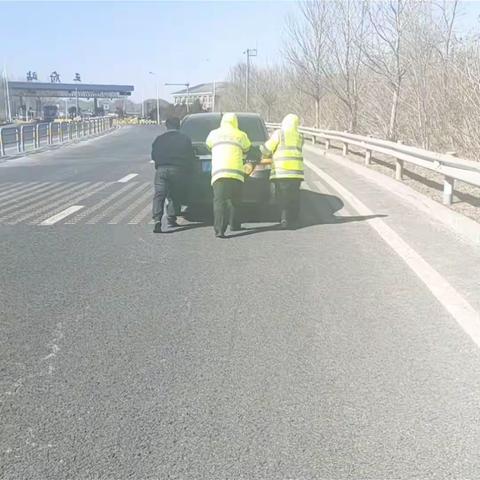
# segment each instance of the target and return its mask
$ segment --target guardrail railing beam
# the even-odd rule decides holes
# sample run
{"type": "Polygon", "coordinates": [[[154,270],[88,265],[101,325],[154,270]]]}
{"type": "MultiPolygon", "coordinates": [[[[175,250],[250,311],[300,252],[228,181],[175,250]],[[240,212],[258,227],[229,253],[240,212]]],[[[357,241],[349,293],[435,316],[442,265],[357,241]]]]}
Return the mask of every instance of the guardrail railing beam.
{"type": "Polygon", "coordinates": [[[94,134],[99,134],[116,127],[111,117],[102,117],[89,120],[68,122],[63,121],[59,122],[49,122],[33,124],[25,124],[18,126],[8,126],[0,127],[0,156],[6,156],[7,152],[6,148],[10,146],[16,149],[17,153],[25,152],[31,148],[36,149],[42,147],[42,139],[45,139],[48,145],[52,145],[55,143],[63,143],[68,140],[73,140],[74,136],[78,139],[83,136],[94,134]],[[31,139],[30,136],[30,128],[31,130],[31,139]]]}
{"type": "MultiPolygon", "coordinates": [[[[440,153],[428,151],[417,147],[409,146],[386,140],[344,132],[301,127],[300,131],[308,139],[312,139],[312,143],[320,139],[324,142],[325,154],[330,149],[333,143],[342,149],[342,154],[346,157],[351,146],[355,146],[365,152],[364,165],[371,165],[374,160],[374,154],[378,153],[394,159],[395,169],[395,178],[400,181],[403,179],[404,165],[410,163],[418,167],[432,171],[444,176],[443,203],[450,206],[453,202],[455,181],[461,181],[474,186],[480,187],[480,162],[457,158],[457,152],[440,153]]],[[[280,124],[267,123],[267,127],[269,131],[280,128],[280,124]]]]}

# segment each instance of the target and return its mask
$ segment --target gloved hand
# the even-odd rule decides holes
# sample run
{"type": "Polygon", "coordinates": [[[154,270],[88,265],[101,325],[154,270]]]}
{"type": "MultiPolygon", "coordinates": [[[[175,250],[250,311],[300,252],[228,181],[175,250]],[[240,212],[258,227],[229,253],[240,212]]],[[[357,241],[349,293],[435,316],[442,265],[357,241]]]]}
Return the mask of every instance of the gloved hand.
{"type": "Polygon", "coordinates": [[[247,176],[248,176],[252,173],[254,169],[254,165],[251,163],[246,163],[244,166],[244,171],[247,176]]]}

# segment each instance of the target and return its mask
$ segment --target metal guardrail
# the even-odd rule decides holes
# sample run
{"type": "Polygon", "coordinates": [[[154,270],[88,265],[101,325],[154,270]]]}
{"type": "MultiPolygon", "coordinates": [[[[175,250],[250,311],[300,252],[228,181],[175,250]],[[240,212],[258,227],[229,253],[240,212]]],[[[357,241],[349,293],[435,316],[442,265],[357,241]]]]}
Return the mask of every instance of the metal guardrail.
{"type": "MultiPolygon", "coordinates": [[[[395,158],[395,178],[400,181],[403,179],[404,162],[410,163],[429,170],[444,176],[443,203],[450,206],[453,200],[455,179],[480,188],[480,162],[457,158],[455,152],[449,152],[444,154],[425,150],[420,148],[404,145],[400,142],[395,142],[343,132],[302,127],[300,130],[304,137],[310,139],[313,144],[321,141],[324,145],[327,152],[333,143],[340,144],[344,157],[348,154],[350,146],[355,146],[365,151],[365,164],[370,165],[374,160],[372,152],[380,153],[395,158]]],[[[279,128],[280,124],[267,123],[267,128],[271,130],[279,128]]]]}
{"type": "Polygon", "coordinates": [[[0,157],[7,155],[7,148],[10,147],[20,153],[35,150],[43,146],[48,145],[60,144],[77,139],[99,134],[117,127],[112,117],[99,117],[91,119],[79,121],[63,122],[55,122],[31,124],[25,124],[17,126],[8,126],[0,127],[0,157]]]}

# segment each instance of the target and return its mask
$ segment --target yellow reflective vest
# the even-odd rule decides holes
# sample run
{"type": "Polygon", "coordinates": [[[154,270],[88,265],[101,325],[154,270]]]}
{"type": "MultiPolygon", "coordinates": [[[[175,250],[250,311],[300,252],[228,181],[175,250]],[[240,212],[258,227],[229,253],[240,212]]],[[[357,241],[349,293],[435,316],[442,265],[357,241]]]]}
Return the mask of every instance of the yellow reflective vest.
{"type": "Polygon", "coordinates": [[[212,152],[212,171],[211,184],[221,178],[230,178],[244,182],[244,156],[251,147],[251,143],[246,134],[242,131],[238,129],[238,119],[234,113],[225,113],[222,118],[220,128],[212,131],[208,136],[206,142],[207,146],[212,152]]]}
{"type": "Polygon", "coordinates": [[[272,158],[272,166],[270,176],[270,180],[291,178],[304,180],[304,174],[303,155],[302,151],[303,145],[303,135],[298,131],[299,121],[297,115],[289,114],[283,120],[281,129],[275,131],[267,142],[261,148],[262,155],[266,158],[272,158]]]}

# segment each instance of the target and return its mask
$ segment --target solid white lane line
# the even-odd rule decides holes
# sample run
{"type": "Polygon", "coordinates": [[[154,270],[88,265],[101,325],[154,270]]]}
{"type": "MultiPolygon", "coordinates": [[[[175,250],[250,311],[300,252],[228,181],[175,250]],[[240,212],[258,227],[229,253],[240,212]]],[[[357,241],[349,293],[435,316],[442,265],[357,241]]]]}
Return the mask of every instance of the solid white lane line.
{"type": "Polygon", "coordinates": [[[138,175],[137,173],[133,173],[125,176],[118,180],[117,183],[126,183],[130,180],[138,175]]]}
{"type": "MultiPolygon", "coordinates": [[[[458,324],[470,337],[480,348],[480,313],[475,310],[466,299],[456,291],[457,290],[433,268],[393,230],[380,218],[372,218],[367,220],[369,224],[380,236],[402,259],[426,286],[446,310],[451,314],[458,324]]],[[[335,190],[362,216],[370,216],[375,214],[353,194],[334,179],[309,161],[304,160],[305,165],[331,186],[335,190]]]]}
{"type": "Polygon", "coordinates": [[[40,223],[39,225],[52,225],[56,223],[74,213],[84,208],[85,207],[80,205],[77,205],[69,207],[61,212],[58,213],[40,223]]]}

